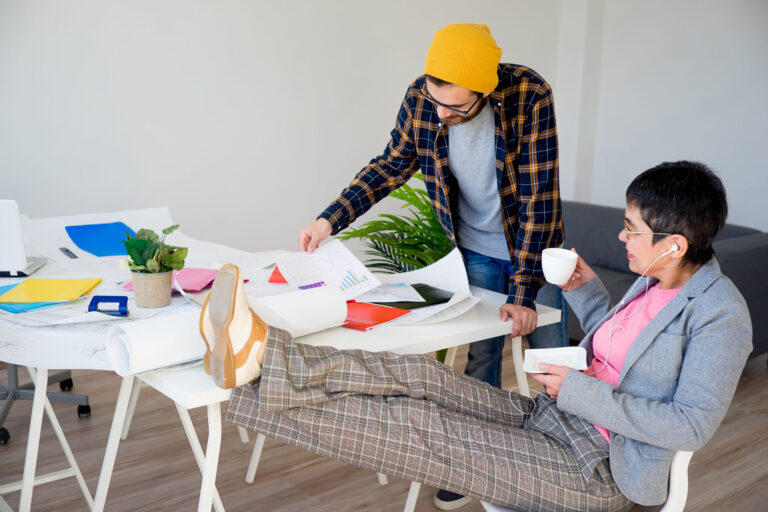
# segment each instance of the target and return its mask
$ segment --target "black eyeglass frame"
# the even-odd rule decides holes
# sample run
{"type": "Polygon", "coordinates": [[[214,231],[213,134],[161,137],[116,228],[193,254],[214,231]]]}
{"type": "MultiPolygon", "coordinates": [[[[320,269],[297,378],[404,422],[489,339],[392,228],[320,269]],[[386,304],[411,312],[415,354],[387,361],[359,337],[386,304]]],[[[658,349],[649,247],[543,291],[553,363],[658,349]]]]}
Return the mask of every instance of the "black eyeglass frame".
{"type": "Polygon", "coordinates": [[[435,105],[449,110],[462,116],[466,116],[475,106],[479,102],[483,95],[479,93],[475,101],[471,104],[469,108],[465,110],[461,110],[444,104],[438,101],[432,97],[424,85],[420,92],[425,99],[426,99],[435,105]]]}

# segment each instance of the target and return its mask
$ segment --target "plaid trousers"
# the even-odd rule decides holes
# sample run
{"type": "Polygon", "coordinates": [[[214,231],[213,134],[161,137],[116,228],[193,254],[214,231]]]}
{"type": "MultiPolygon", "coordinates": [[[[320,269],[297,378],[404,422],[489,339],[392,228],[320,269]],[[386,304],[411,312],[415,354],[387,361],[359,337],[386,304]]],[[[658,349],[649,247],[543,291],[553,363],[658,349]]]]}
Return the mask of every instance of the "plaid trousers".
{"type": "Polygon", "coordinates": [[[225,419],[300,448],[370,470],[441,488],[520,511],[627,511],[634,505],[620,492],[609,471],[607,443],[589,422],[559,410],[554,400],[541,396],[534,401],[499,389],[457,372],[430,357],[419,355],[401,355],[385,352],[347,351],[296,344],[288,332],[269,327],[262,378],[235,390],[225,419]]]}

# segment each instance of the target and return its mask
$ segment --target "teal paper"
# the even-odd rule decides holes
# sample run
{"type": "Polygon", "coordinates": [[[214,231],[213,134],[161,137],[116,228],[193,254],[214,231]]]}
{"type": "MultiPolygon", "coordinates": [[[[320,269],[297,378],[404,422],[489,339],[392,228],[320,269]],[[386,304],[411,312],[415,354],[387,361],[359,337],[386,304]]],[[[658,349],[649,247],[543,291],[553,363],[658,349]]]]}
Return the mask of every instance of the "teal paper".
{"type": "MultiPolygon", "coordinates": [[[[21,313],[30,310],[60,304],[60,302],[37,302],[33,303],[0,303],[0,309],[14,313],[21,313]]],[[[9,291],[19,284],[11,284],[13,285],[0,286],[0,295],[1,295],[9,291]]]]}

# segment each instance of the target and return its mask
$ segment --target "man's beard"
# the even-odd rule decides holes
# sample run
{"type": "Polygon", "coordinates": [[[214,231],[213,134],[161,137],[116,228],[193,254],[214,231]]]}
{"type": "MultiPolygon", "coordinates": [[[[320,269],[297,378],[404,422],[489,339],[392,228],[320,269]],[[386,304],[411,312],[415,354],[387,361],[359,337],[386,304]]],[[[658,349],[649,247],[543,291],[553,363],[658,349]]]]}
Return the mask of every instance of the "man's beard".
{"type": "Polygon", "coordinates": [[[477,104],[473,111],[466,115],[467,116],[462,116],[458,114],[454,114],[450,117],[444,118],[440,118],[441,122],[448,126],[453,126],[464,123],[470,121],[476,117],[481,113],[485,106],[488,98],[482,98],[477,104]]]}

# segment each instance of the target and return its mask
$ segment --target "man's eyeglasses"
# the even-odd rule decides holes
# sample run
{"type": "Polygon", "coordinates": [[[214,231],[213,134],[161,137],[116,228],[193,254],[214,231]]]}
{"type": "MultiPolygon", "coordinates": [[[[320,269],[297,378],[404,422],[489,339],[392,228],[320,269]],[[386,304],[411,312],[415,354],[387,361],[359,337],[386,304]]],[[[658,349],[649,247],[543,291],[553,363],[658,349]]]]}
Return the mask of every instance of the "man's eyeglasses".
{"type": "Polygon", "coordinates": [[[651,235],[668,236],[672,235],[668,233],[646,232],[636,231],[631,230],[627,220],[625,218],[624,223],[624,230],[628,239],[633,235],[651,235]]]}
{"type": "Polygon", "coordinates": [[[478,102],[482,98],[482,94],[478,94],[476,100],[472,103],[468,109],[464,110],[458,109],[454,107],[446,105],[438,101],[431,96],[425,87],[423,87],[420,92],[426,99],[435,105],[449,110],[462,116],[466,116],[478,102]]]}

